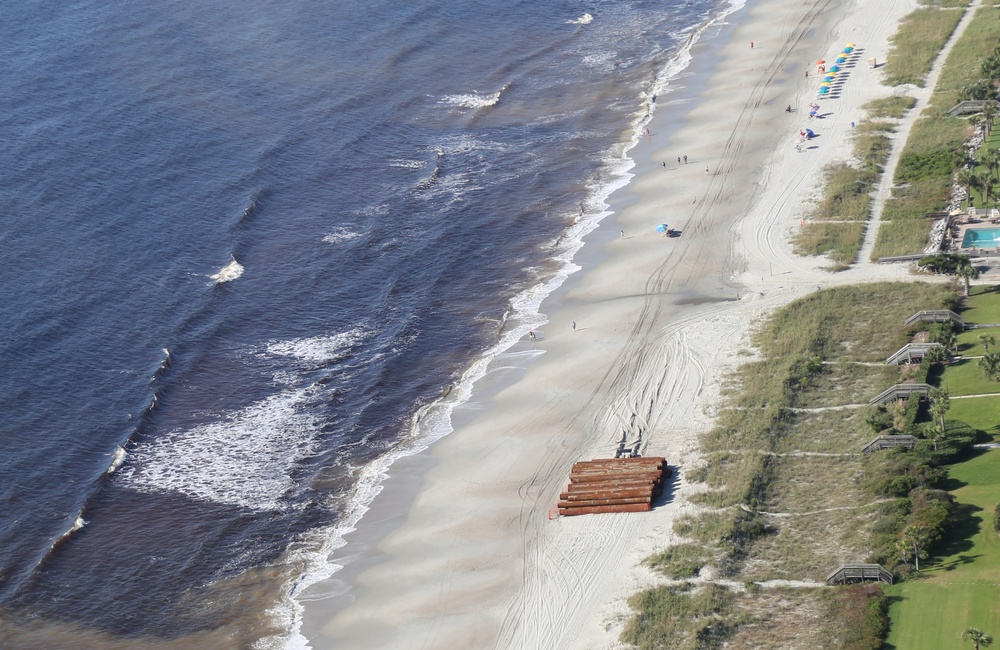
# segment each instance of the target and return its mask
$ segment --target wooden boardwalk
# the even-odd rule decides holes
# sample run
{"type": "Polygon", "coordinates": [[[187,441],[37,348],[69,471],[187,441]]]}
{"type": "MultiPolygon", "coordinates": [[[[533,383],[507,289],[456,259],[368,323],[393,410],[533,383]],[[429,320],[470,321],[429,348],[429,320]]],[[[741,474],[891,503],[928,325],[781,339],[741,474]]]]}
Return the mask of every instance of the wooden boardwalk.
{"type": "Polygon", "coordinates": [[[949,321],[953,322],[964,329],[966,325],[964,319],[956,313],[950,310],[923,310],[917,312],[906,319],[904,325],[912,325],[918,322],[944,322],[949,321]]]}
{"type": "Polygon", "coordinates": [[[943,345],[934,341],[933,343],[909,343],[905,345],[893,354],[886,358],[886,364],[895,365],[901,365],[905,363],[911,363],[922,360],[930,350],[937,348],[945,349],[943,345]]]}
{"type": "Polygon", "coordinates": [[[885,404],[892,401],[907,399],[913,394],[918,394],[924,397],[928,396],[932,387],[924,383],[914,383],[912,384],[897,384],[887,389],[869,401],[869,404],[874,405],[885,404]]]}
{"type": "Polygon", "coordinates": [[[853,563],[851,564],[843,564],[826,577],[826,585],[846,584],[872,580],[880,581],[889,584],[893,584],[893,574],[878,564],[869,564],[853,563]]]}
{"type": "Polygon", "coordinates": [[[897,447],[904,447],[911,450],[915,445],[916,437],[909,435],[890,435],[888,436],[879,436],[875,438],[862,447],[862,453],[867,455],[876,451],[897,447]]]}

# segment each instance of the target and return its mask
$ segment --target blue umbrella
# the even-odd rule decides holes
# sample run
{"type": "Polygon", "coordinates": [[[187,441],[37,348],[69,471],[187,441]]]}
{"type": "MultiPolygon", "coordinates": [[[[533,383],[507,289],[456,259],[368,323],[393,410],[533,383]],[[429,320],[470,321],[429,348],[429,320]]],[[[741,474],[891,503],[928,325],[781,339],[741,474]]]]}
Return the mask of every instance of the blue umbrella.
{"type": "Polygon", "coordinates": [[[818,91],[819,94],[825,94],[829,92],[829,87],[820,87],[818,91]]]}
{"type": "Polygon", "coordinates": [[[847,54],[849,54],[853,49],[854,48],[846,47],[842,50],[842,53],[847,54]]]}
{"type": "Polygon", "coordinates": [[[839,72],[840,68],[838,67],[840,66],[834,65],[829,68],[830,73],[831,72],[839,72]]]}
{"type": "Polygon", "coordinates": [[[662,223],[656,226],[656,232],[661,233],[665,233],[668,229],[668,225],[664,223],[662,223]]]}

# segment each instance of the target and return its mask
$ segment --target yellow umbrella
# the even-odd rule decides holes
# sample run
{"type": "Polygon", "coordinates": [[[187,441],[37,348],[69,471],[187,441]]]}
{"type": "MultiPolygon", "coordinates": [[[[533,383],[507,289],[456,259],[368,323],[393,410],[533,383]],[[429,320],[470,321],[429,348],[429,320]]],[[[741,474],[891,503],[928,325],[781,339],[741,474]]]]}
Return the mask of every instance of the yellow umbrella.
{"type": "Polygon", "coordinates": [[[855,47],[855,43],[851,42],[850,42],[846,44],[846,47],[850,47],[853,48],[855,47]]]}
{"type": "Polygon", "coordinates": [[[830,83],[825,81],[819,84],[820,87],[825,87],[830,85],[830,83]]]}

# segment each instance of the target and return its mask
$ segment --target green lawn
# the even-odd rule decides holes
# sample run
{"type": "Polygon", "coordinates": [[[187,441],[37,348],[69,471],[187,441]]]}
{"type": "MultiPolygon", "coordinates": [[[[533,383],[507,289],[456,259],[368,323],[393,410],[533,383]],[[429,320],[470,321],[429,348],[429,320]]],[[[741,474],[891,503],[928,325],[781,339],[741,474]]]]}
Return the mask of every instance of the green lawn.
{"type": "Polygon", "coordinates": [[[954,494],[959,504],[959,520],[941,546],[940,556],[928,559],[920,577],[886,588],[891,600],[890,612],[891,628],[886,648],[901,650],[936,650],[962,647],[961,634],[968,627],[976,627],[1000,639],[1000,536],[992,530],[992,510],[1000,497],[1000,449],[982,453],[973,459],[952,466],[949,472],[954,494]]]}
{"type": "Polygon", "coordinates": [[[1000,322],[1000,286],[989,286],[984,285],[971,287],[970,296],[966,307],[961,311],[961,315],[966,322],[979,324],[1000,322]]]}
{"type": "Polygon", "coordinates": [[[979,336],[984,335],[989,335],[995,337],[1000,344],[1000,328],[985,328],[981,329],[969,330],[962,332],[957,335],[957,349],[958,353],[964,356],[980,356],[984,354],[985,350],[979,340],[979,336]]]}
{"type": "Polygon", "coordinates": [[[961,399],[951,399],[946,419],[963,421],[973,427],[987,433],[995,439],[1000,438],[1000,395],[996,396],[961,399]]]}
{"type": "Polygon", "coordinates": [[[978,367],[978,359],[966,359],[950,365],[946,368],[940,379],[939,385],[948,391],[950,396],[1000,393],[1000,383],[988,380],[985,376],[983,370],[978,367]]]}

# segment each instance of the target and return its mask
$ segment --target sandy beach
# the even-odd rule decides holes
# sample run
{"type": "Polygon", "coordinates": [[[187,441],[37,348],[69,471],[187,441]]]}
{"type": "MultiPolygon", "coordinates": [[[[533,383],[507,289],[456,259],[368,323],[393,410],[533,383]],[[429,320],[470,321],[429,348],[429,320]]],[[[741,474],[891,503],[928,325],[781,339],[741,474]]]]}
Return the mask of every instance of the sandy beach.
{"type": "MultiPolygon", "coordinates": [[[[798,297],[833,285],[907,277],[907,267],[859,263],[844,273],[830,273],[828,259],[794,256],[789,241],[821,187],[824,166],[850,156],[852,124],[863,119],[862,103],[894,93],[865,62],[872,56],[883,62],[898,21],[917,6],[915,0],[780,0],[756,1],[707,31],[693,50],[693,61],[647,126],[651,133],[630,154],[636,161],[632,183],[612,196],[613,216],[606,218],[574,261],[584,267],[542,305],[548,320],[535,342],[524,341],[512,352],[524,362],[505,366],[498,362],[476,386],[473,399],[455,412],[455,431],[422,454],[396,462],[383,491],[335,560],[346,568],[306,591],[302,632],[313,648],[614,648],[628,609],[626,597],[657,580],[640,562],[673,541],[673,519],[690,508],[684,471],[698,461],[698,434],[708,429],[727,374],[743,357],[750,329],[760,317],[798,297]],[[667,458],[675,477],[651,513],[550,517],[573,461],[613,456],[620,448],[667,458]],[[859,65],[850,69],[837,98],[820,100],[822,119],[808,120],[805,107],[817,96],[813,60],[832,58],[848,40],[857,44],[859,65]],[[807,126],[819,136],[796,151],[794,139],[807,126]],[[681,234],[662,238],[653,228],[664,221],[681,234]]],[[[920,102],[893,140],[896,155],[911,121],[923,106],[920,102]]]]}

